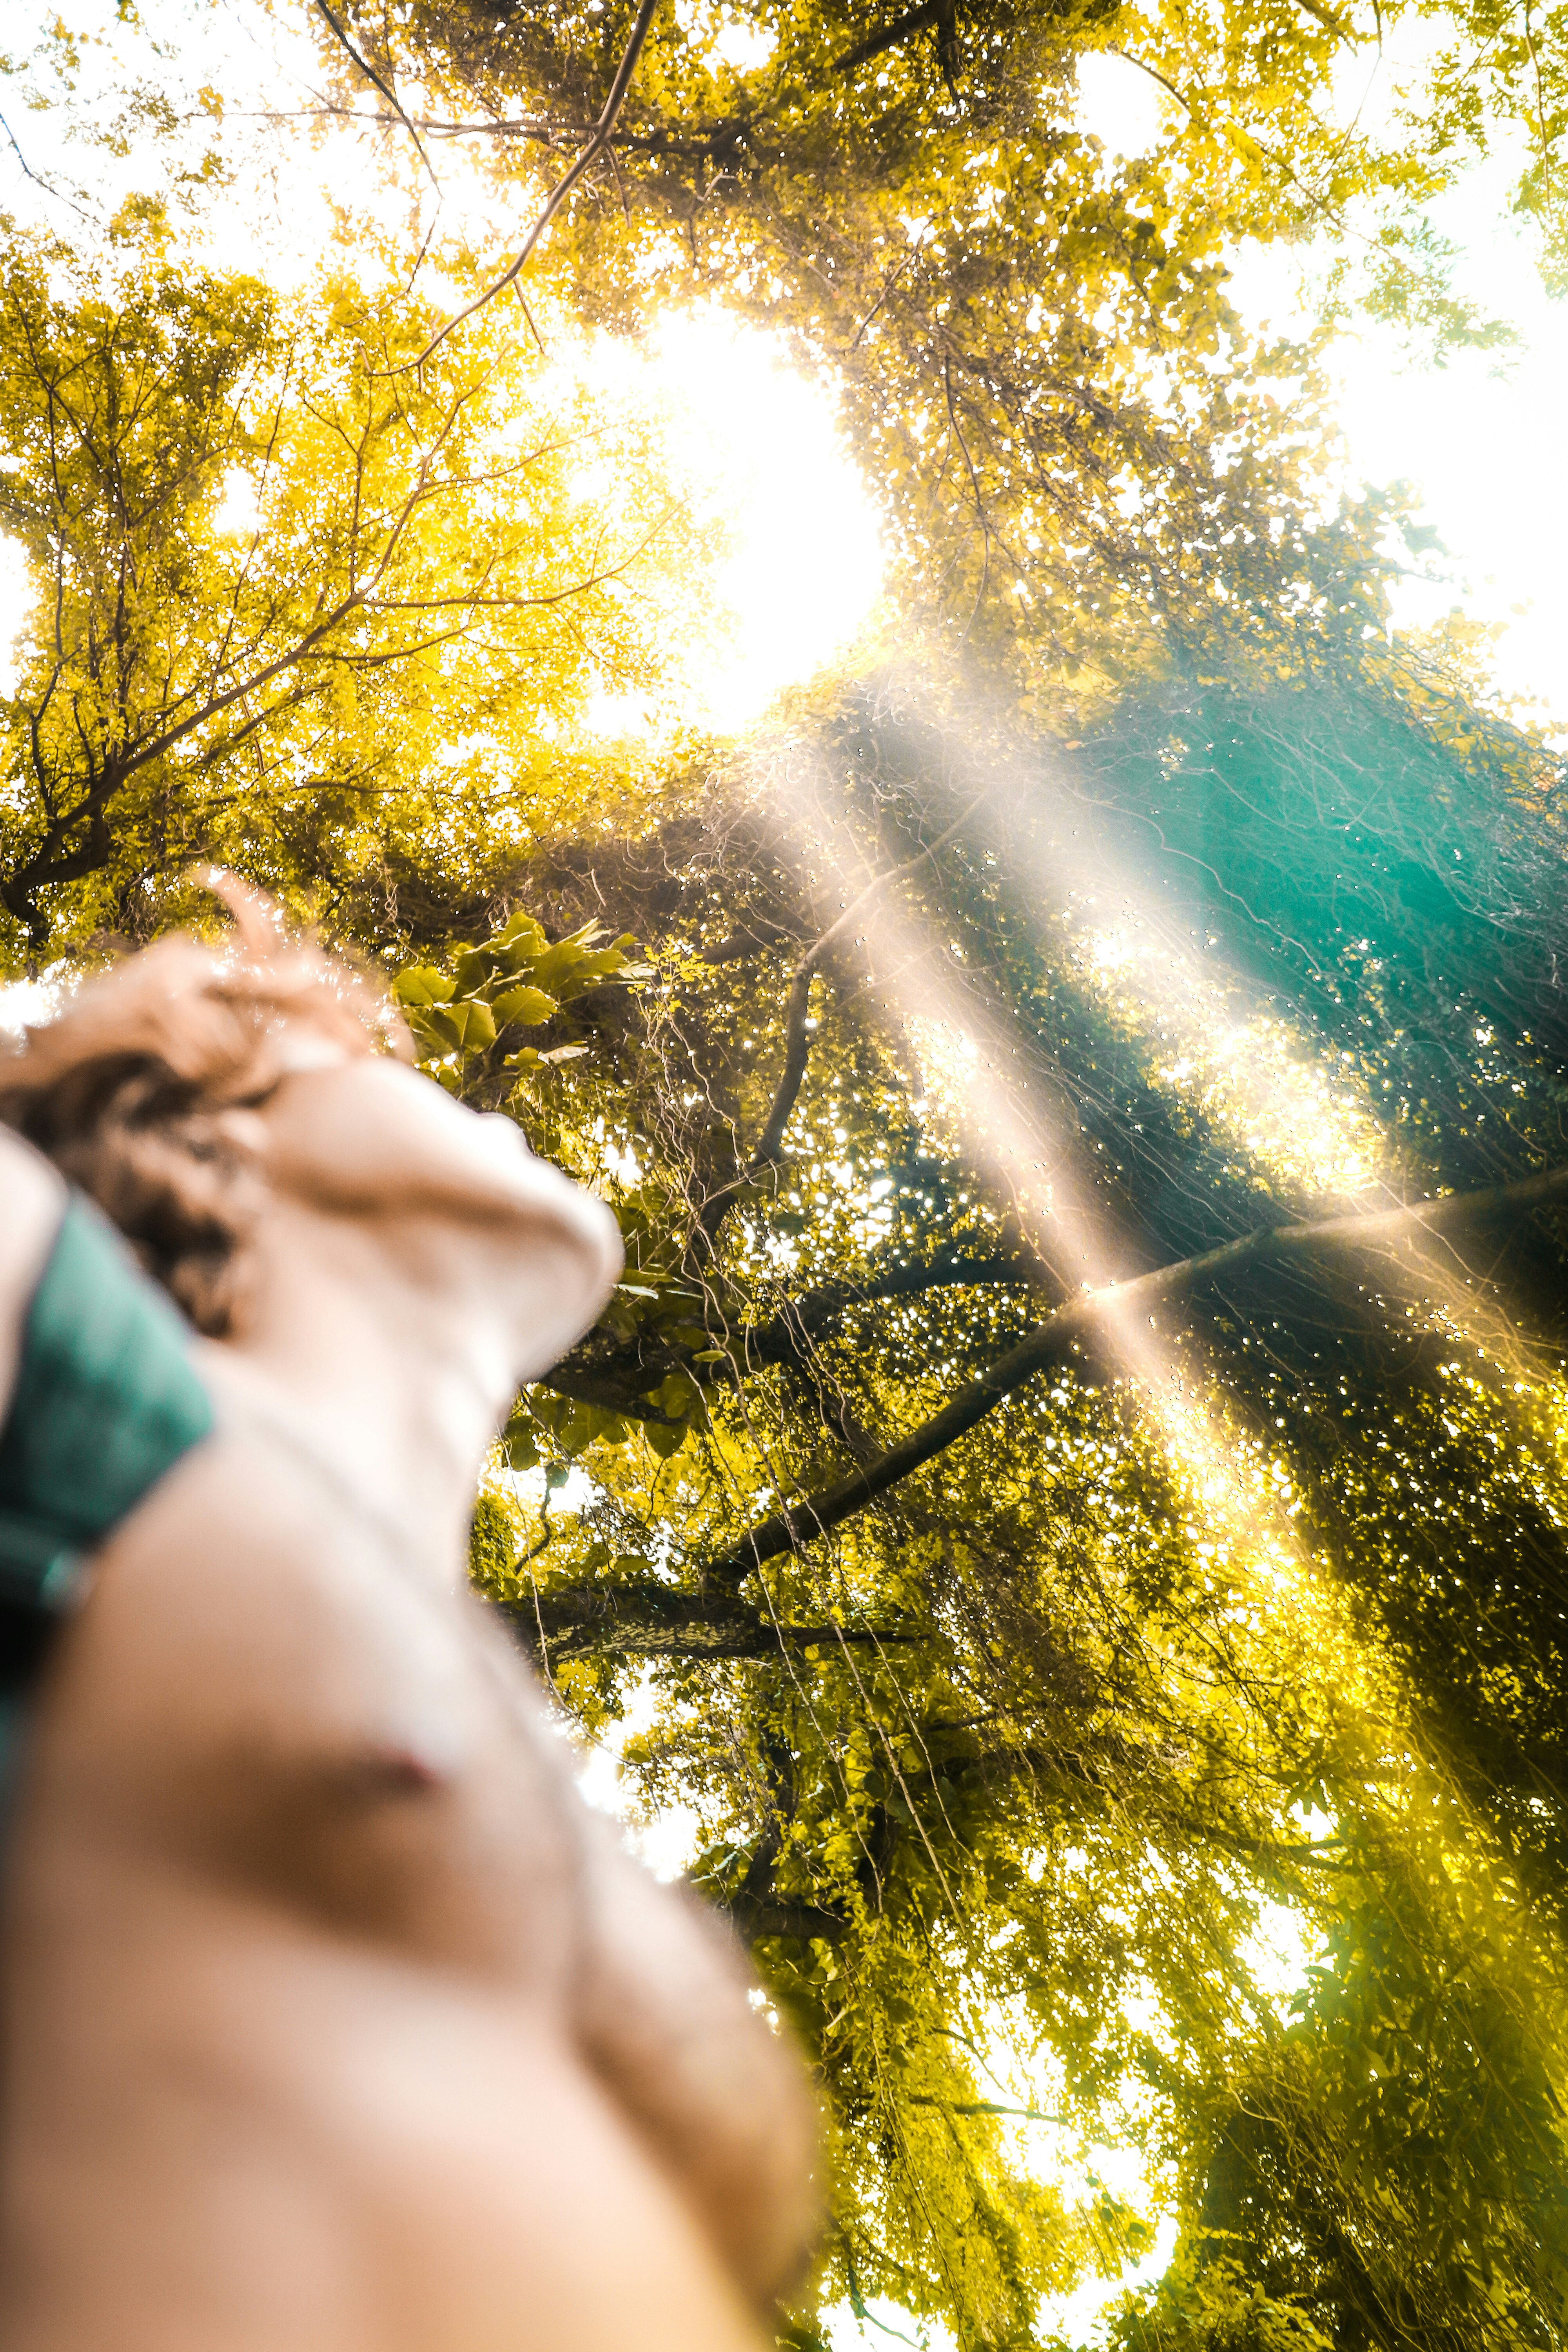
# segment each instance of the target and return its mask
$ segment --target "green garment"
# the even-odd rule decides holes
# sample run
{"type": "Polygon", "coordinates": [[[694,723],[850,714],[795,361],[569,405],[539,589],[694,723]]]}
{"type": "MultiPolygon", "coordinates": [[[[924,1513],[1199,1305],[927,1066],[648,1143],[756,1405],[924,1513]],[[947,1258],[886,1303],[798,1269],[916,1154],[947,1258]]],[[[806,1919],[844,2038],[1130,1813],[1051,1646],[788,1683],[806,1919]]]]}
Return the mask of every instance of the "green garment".
{"type": "MultiPolygon", "coordinates": [[[[16,1386],[0,1443],[0,1612],[14,1619],[58,1614],[72,1599],[81,1559],[214,1424],[211,1403],[191,1360],[186,1330],[175,1310],[135,1266],[113,1229],[87,1201],[73,1195],[31,1304],[24,1331],[16,1386]]],[[[16,1644],[0,1622],[0,1686],[14,1677],[16,1644]]]]}

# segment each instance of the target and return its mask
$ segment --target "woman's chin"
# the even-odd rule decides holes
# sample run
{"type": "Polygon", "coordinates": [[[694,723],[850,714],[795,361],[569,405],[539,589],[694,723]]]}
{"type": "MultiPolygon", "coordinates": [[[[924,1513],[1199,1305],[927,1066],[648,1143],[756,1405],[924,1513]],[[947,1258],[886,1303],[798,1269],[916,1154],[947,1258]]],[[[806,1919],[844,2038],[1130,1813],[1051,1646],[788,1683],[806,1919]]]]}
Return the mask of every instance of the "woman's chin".
{"type": "Polygon", "coordinates": [[[536,1296],[521,1323],[528,1368],[520,1372],[520,1379],[532,1378],[550,1368],[594,1327],[612,1294],[624,1265],[621,1238],[614,1215],[600,1201],[561,1178],[544,1216],[537,1194],[530,1204],[521,1250],[538,1254],[536,1296]]]}

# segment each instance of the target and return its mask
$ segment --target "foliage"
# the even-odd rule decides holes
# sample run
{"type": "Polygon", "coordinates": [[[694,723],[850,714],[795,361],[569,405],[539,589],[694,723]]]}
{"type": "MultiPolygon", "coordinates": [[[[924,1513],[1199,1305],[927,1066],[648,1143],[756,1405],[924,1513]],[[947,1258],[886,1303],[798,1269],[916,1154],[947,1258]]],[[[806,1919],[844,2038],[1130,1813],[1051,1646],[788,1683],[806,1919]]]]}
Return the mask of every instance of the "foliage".
{"type": "MultiPolygon", "coordinates": [[[[1506,1177],[1560,1152],[1564,1024],[1554,991],[1557,772],[1410,660],[1286,693],[1128,697],[1099,740],[1065,761],[967,713],[961,741],[889,683],[826,706],[771,774],[743,768],[615,866],[595,847],[592,885],[647,940],[658,982],[579,999],[581,1059],[538,1068],[510,1099],[532,1134],[613,1199],[628,1238],[628,1278],[608,1318],[520,1409],[511,1459],[551,1465],[544,1518],[516,1528],[521,1564],[484,1579],[586,1721],[654,1706],[624,1749],[648,1802],[691,1806],[702,1826],[693,1875],[733,1916],[824,2075],[841,2122],[836,2232],[819,2294],[858,2306],[879,2293],[986,2346],[1042,2342],[1041,2307],[1085,2268],[1112,2277],[1149,2244],[1151,2218],[1094,2183],[1094,2144],[1134,2141],[1184,2230],[1172,2271],[1115,2322],[1126,2346],[1556,2344],[1568,2316],[1563,2095],[1568,1781],[1563,1764],[1563,1240],[1551,1213],[1414,1260],[1368,1247],[1196,1287],[1173,1304],[1152,1356],[1081,1344],[889,1489],[822,1530],[826,1496],[930,1416],[1081,1279],[1065,1202],[1080,1171],[1110,1272],[1170,1261],[1312,1205],[1321,1175],[1290,1131],[1249,1139],[1247,1072],[1216,1082],[1214,1036],[1236,1023],[1274,1086],[1331,1063],[1384,1183],[1417,1192],[1506,1177]],[[779,1151],[759,1168],[747,1151],[776,1105],[790,978],[853,885],[947,834],[955,801],[965,821],[818,964],[808,1063],[779,1151]],[[978,1115],[940,1034],[962,1020],[1026,1106],[1052,1181],[1006,1158],[1006,1103],[978,1115]],[[1310,1965],[1283,1987],[1268,1933],[1302,1939],[1310,1965]],[[547,1507],[575,1461],[591,1482],[576,1512],[547,1507]],[[1115,921],[1145,939],[1131,964],[1099,953],[1115,921]],[[791,1539],[756,1548],[788,1502],[791,1539]]],[[[521,886],[568,937],[587,892],[586,855],[559,845],[521,886]]],[[[470,1099],[494,1103],[510,1079],[493,1058],[472,1070],[470,1099]]]]}
{"type": "MultiPolygon", "coordinates": [[[[1517,168],[1514,205],[1535,226],[1549,275],[1561,270],[1564,23],[1560,10],[1511,14],[1482,0],[1405,0],[1368,6],[1242,0],[1199,11],[1170,0],[946,0],[868,13],[845,0],[699,0],[656,16],[624,119],[614,184],[590,185],[589,205],[607,212],[623,205],[678,234],[694,265],[718,264],[743,297],[772,278],[800,297],[806,269],[831,278],[855,233],[856,203],[878,189],[900,195],[937,229],[947,204],[979,212],[1007,204],[1031,145],[1071,183],[1084,158],[1072,103],[1081,58],[1118,58],[1162,116],[1146,154],[1105,171],[1106,189],[1142,232],[1151,266],[1218,254],[1237,237],[1322,238],[1376,308],[1406,320],[1421,346],[1497,341],[1500,331],[1452,291],[1452,253],[1425,210],[1476,159],[1499,153],[1517,168]]],[[[365,5],[342,10],[363,63],[358,73],[331,47],[344,96],[376,104],[363,65],[395,89],[429,144],[465,130],[511,179],[581,149],[628,37],[636,1],[498,9],[466,0],[415,0],[393,19],[365,5]]]]}
{"type": "MultiPolygon", "coordinates": [[[[715,18],[658,19],[637,62],[610,167],[584,178],[538,260],[557,299],[588,318],[633,332],[651,302],[721,291],[727,307],[789,337],[799,356],[829,373],[853,445],[885,508],[900,611],[959,645],[1070,739],[1131,675],[1223,666],[1252,637],[1265,661],[1299,660],[1291,633],[1331,614],[1352,626],[1381,617],[1364,556],[1388,515],[1323,521],[1323,416],[1308,352],[1249,341],[1226,301],[1220,247],[1232,224],[1215,197],[1185,205],[1155,161],[1114,164],[1068,120],[1074,47],[1110,24],[1099,8],[1007,7],[963,16],[957,37],[966,59],[956,98],[915,10],[893,39],[852,65],[856,12],[828,6],[755,15],[755,27],[777,37],[767,63],[740,79],[714,51],[715,18]]],[[[499,173],[582,145],[631,17],[627,9],[545,10],[496,20],[440,3],[399,16],[395,39],[372,10],[347,18],[383,78],[409,66],[438,100],[467,104],[499,173]]],[[[1325,36],[1293,5],[1266,10],[1275,31],[1316,54],[1325,36]]],[[[463,117],[418,119],[452,131],[463,117]]]]}
{"type": "Polygon", "coordinates": [[[703,626],[713,548],[698,549],[679,486],[661,478],[653,418],[556,377],[492,331],[414,370],[430,319],[391,281],[371,291],[338,267],[289,302],[256,279],[179,268],[158,205],[132,205],[102,253],[80,256],[9,228],[0,260],[0,525],[26,552],[36,600],[14,688],[2,699],[5,821],[0,892],[13,952],[70,945],[105,927],[141,939],[178,910],[181,872],[197,856],[234,861],[288,897],[305,893],[366,934],[396,919],[399,893],[464,886],[482,840],[492,856],[520,846],[563,805],[615,807],[626,785],[594,767],[585,719],[595,691],[656,679],[672,644],[703,626]],[[592,485],[608,468],[620,484],[615,528],[602,522],[592,485]],[[678,614],[666,566],[684,566],[678,614]]]}

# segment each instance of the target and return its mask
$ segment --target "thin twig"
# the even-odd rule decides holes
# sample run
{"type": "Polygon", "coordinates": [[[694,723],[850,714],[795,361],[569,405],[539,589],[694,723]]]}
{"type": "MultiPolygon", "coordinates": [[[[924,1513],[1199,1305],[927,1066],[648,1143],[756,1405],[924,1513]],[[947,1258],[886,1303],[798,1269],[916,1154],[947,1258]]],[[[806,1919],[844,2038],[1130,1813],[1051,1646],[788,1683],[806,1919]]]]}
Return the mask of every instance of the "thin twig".
{"type": "Polygon", "coordinates": [[[871,309],[861,320],[847,349],[847,354],[856,350],[869,325],[889,299],[899,280],[921,249],[921,240],[917,237],[885,280],[882,290],[871,309]]]}
{"type": "Polygon", "coordinates": [[[54,186],[52,183],[30,166],[5,116],[0,115],[0,127],[16,155],[24,175],[55,200],[65,204],[83,220],[90,222],[93,216],[70,196],[54,186]]]}
{"type": "Polygon", "coordinates": [[[1541,65],[1530,23],[1530,0],[1525,0],[1523,14],[1523,32],[1534,75],[1542,149],[1542,179],[1546,194],[1551,197],[1552,179],[1551,150],[1547,127],[1541,65]]]}
{"type": "Polygon", "coordinates": [[[1121,58],[1154,80],[1174,99],[1193,120],[1200,120],[1196,110],[1180,89],[1164,75],[1144,59],[1125,49],[1110,44],[1106,53],[1121,58]]]}
{"type": "Polygon", "coordinates": [[[766,1122],[746,1166],[746,1178],[758,1174],[776,1158],[804,1077],[808,1052],[809,985],[827,953],[888,885],[906,879],[954,838],[981,805],[986,794],[977,794],[940,835],[904,864],[876,876],[808,949],[793,971],[786,1006],[784,1066],[766,1122]]]}
{"type": "Polygon", "coordinates": [[[1032,2121],[1061,2126],[1070,2123],[1070,2118],[1061,2115],[1044,2112],[1029,2106],[1021,2106],[993,2101],[952,2101],[931,2095],[906,2094],[908,2104],[941,2108],[945,2113],[972,2116],[1011,2116],[1032,2121]]]}
{"type": "Polygon", "coordinates": [[[523,293],[521,283],[517,281],[514,285],[514,291],[536,345],[542,357],[548,358],[548,352],[531,310],[523,293]]]}
{"type": "Polygon", "coordinates": [[[315,5],[337,40],[356,68],[384,97],[412,140],[437,195],[441,194],[440,184],[417,131],[404,109],[394,89],[356,48],[325,0],[315,0],[315,5]]]}
{"type": "Polygon", "coordinates": [[[988,584],[990,551],[992,533],[976,470],[954,409],[951,372],[951,356],[944,355],[942,366],[945,398],[950,428],[957,442],[967,469],[978,522],[983,534],[983,570],[971,614],[961,642],[966,642],[974,624],[988,584]]]}

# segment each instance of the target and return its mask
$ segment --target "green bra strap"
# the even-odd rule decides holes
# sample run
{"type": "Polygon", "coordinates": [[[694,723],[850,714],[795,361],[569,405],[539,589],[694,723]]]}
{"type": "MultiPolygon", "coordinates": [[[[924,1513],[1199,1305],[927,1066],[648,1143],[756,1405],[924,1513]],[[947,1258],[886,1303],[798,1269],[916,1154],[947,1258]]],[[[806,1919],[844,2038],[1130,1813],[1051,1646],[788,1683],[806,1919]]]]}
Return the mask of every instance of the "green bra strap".
{"type": "Polygon", "coordinates": [[[57,1609],[68,1599],[78,1556],[104,1537],[213,1424],[213,1408],[191,1359],[186,1328],[169,1302],[136,1267],[118,1235],[90,1203],[73,1195],[32,1302],[24,1330],[17,1383],[0,1444],[0,1600],[57,1609]]]}

